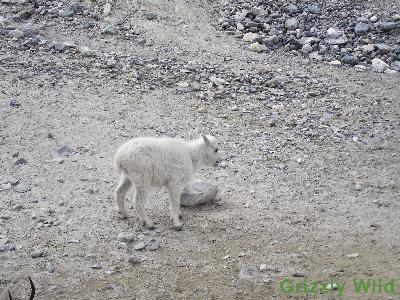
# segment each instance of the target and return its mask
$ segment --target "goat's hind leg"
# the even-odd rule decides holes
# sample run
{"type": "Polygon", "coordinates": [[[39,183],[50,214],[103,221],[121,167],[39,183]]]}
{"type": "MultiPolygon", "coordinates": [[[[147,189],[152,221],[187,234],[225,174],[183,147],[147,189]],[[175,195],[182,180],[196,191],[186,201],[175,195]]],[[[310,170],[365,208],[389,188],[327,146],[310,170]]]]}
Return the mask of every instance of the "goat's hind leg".
{"type": "Polygon", "coordinates": [[[180,199],[183,187],[180,185],[169,184],[168,188],[170,199],[170,211],[171,217],[173,224],[173,228],[178,231],[182,230],[182,224],[180,221],[181,212],[180,211],[180,199]]]}
{"type": "Polygon", "coordinates": [[[148,215],[146,211],[146,201],[150,191],[150,186],[149,186],[145,184],[135,184],[135,204],[139,217],[143,223],[146,228],[150,229],[154,229],[154,224],[150,217],[148,215]]]}
{"type": "Polygon", "coordinates": [[[117,208],[117,210],[122,218],[126,218],[127,217],[127,213],[125,208],[124,199],[125,201],[125,196],[127,192],[131,186],[131,182],[124,171],[121,171],[121,175],[119,184],[115,192],[115,197],[117,208]]]}

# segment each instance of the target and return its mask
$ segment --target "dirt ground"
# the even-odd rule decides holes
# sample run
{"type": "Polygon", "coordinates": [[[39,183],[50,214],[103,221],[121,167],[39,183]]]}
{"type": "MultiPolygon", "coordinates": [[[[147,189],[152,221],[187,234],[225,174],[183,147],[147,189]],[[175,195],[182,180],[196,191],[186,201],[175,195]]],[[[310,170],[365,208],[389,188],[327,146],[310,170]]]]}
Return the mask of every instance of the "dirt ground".
{"type": "MultiPolygon", "coordinates": [[[[119,35],[103,35],[98,28],[86,27],[83,16],[80,22],[35,19],[43,35],[50,41],[72,41],[103,54],[96,57],[83,57],[78,54],[23,50],[15,41],[3,41],[0,53],[0,170],[4,185],[14,177],[31,188],[23,194],[13,191],[19,184],[0,192],[0,237],[15,248],[0,252],[0,291],[9,286],[16,298],[25,299],[29,290],[26,276],[30,275],[36,286],[36,299],[261,299],[308,298],[303,292],[287,295],[278,288],[281,280],[289,277],[292,281],[345,282],[344,299],[400,299],[400,118],[400,78],[398,74],[381,74],[311,62],[298,55],[282,51],[258,54],[247,50],[246,45],[216,29],[217,12],[208,1],[117,1],[113,3],[110,17],[99,21],[100,26],[125,20],[135,32],[135,40],[119,35]],[[226,167],[204,170],[200,175],[220,185],[219,202],[193,208],[183,208],[184,229],[180,232],[173,231],[169,220],[167,193],[155,190],[148,210],[156,224],[154,231],[143,229],[129,204],[129,218],[121,221],[116,214],[113,193],[118,181],[112,162],[117,147],[132,136],[147,135],[194,138],[203,133],[213,133],[220,141],[226,167]],[[267,71],[275,78],[286,77],[284,91],[288,101],[273,103],[257,100],[246,94],[233,99],[229,93],[211,100],[200,100],[196,93],[178,93],[176,85],[186,73],[182,69],[192,61],[209,66],[206,74],[262,74],[267,71]],[[354,278],[396,279],[395,293],[356,294],[351,286],[354,278]],[[103,62],[114,56],[126,61],[132,57],[141,57],[145,63],[134,68],[121,66],[119,71],[110,72],[103,62]],[[135,250],[133,245],[153,239],[160,243],[157,251],[135,250]],[[117,239],[120,232],[133,232],[135,239],[128,244],[117,239]],[[64,144],[74,149],[70,155],[61,157],[56,152],[64,144]],[[278,112],[278,121],[274,127],[267,122],[272,111],[278,112]],[[154,12],[158,20],[147,20],[142,12],[154,12]],[[132,254],[143,260],[135,265],[127,261],[132,254]],[[141,79],[136,82],[127,80],[135,77],[139,71],[141,79]],[[19,107],[10,106],[10,100],[18,101],[19,107]],[[207,113],[197,111],[203,105],[207,106],[207,113]],[[32,258],[37,250],[44,252],[39,257],[32,258]],[[320,121],[323,116],[329,116],[329,123],[320,121]],[[26,163],[14,164],[21,157],[26,163]]],[[[335,290],[316,298],[333,299],[339,298],[335,290]]],[[[0,15],[20,7],[1,5],[0,15]]]]}

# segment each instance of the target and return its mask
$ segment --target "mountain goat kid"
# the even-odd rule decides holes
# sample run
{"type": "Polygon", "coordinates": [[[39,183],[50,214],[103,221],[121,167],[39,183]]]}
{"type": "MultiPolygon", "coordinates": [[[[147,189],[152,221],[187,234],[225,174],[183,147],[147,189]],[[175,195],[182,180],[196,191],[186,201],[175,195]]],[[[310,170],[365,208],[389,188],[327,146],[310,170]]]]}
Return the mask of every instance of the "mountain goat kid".
{"type": "Polygon", "coordinates": [[[203,166],[216,166],[221,160],[215,136],[204,135],[196,140],[186,141],[180,139],[145,137],[141,137],[132,139],[123,144],[118,150],[115,157],[115,164],[120,175],[120,181],[115,193],[117,208],[122,218],[126,218],[127,214],[124,205],[125,194],[133,184],[135,193],[134,200],[137,212],[145,227],[153,230],[154,224],[147,214],[145,209],[147,196],[153,187],[167,187],[170,199],[170,212],[173,223],[174,230],[182,230],[182,225],[179,219],[180,213],[180,199],[182,190],[189,181],[196,170],[203,166]]]}

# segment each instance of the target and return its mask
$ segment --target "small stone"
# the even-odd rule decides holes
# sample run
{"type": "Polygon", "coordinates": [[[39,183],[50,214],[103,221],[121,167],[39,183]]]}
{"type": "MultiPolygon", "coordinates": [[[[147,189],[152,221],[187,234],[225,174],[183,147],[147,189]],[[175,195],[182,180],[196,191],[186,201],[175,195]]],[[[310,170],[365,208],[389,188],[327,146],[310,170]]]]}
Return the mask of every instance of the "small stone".
{"type": "Polygon", "coordinates": [[[17,211],[23,208],[23,205],[21,204],[18,204],[14,205],[12,209],[15,211],[17,211]]]}
{"type": "Polygon", "coordinates": [[[98,262],[97,262],[90,267],[93,269],[102,269],[103,268],[101,264],[98,262]]]}
{"type": "Polygon", "coordinates": [[[334,60],[330,62],[327,64],[334,66],[340,66],[343,64],[338,60],[334,60]]]}
{"type": "Polygon", "coordinates": [[[351,258],[355,258],[359,256],[359,253],[349,253],[351,254],[347,254],[346,257],[351,258]]]}
{"type": "Polygon", "coordinates": [[[196,110],[200,113],[207,113],[208,111],[208,110],[207,106],[202,106],[200,107],[196,110]]]}
{"type": "Polygon", "coordinates": [[[160,244],[160,242],[156,240],[152,239],[153,240],[148,241],[146,247],[146,249],[150,251],[154,251],[158,249],[160,244]]]}
{"type": "Polygon", "coordinates": [[[4,183],[0,184],[0,191],[4,191],[9,190],[13,187],[12,186],[10,182],[6,183],[4,183]]]}
{"type": "Polygon", "coordinates": [[[305,277],[305,274],[301,272],[295,272],[291,274],[293,275],[291,276],[299,278],[300,277],[305,277]]]}
{"type": "Polygon", "coordinates": [[[133,255],[131,255],[128,260],[129,263],[135,265],[141,263],[142,259],[140,257],[133,255]]]}
{"type": "Polygon", "coordinates": [[[94,50],[92,50],[86,46],[83,46],[79,48],[79,52],[83,55],[82,56],[88,57],[92,57],[96,56],[96,54],[94,50]]]}
{"type": "Polygon", "coordinates": [[[267,270],[267,265],[265,264],[261,264],[259,268],[261,272],[263,272],[267,270]]]}
{"type": "Polygon", "coordinates": [[[372,16],[371,18],[370,16],[370,21],[374,23],[378,21],[378,17],[376,16],[372,16]]]}
{"type": "Polygon", "coordinates": [[[31,257],[34,258],[45,257],[46,255],[45,251],[43,250],[38,250],[31,252],[31,257]]]}
{"type": "Polygon", "coordinates": [[[372,61],[372,67],[375,71],[383,73],[381,72],[384,72],[388,67],[389,69],[389,65],[385,63],[385,62],[378,58],[374,58],[372,61]]]}
{"type": "Polygon", "coordinates": [[[66,145],[63,146],[57,150],[57,154],[60,156],[68,156],[70,154],[74,152],[74,151],[70,146],[66,144],[66,145]]]}
{"type": "Polygon", "coordinates": [[[180,82],[176,85],[180,88],[186,88],[190,87],[190,83],[188,82],[180,82]]]}
{"type": "Polygon", "coordinates": [[[244,42],[248,42],[253,43],[255,40],[260,38],[260,36],[256,33],[249,32],[249,33],[244,34],[243,36],[243,40],[244,42]]]}
{"type": "Polygon", "coordinates": [[[346,64],[348,64],[354,66],[358,64],[359,63],[359,59],[355,56],[350,55],[346,55],[342,58],[342,62],[346,64]]]}
{"type": "Polygon", "coordinates": [[[257,41],[256,43],[252,43],[249,47],[249,50],[256,52],[262,52],[264,50],[264,46],[260,44],[257,41]]]}
{"type": "Polygon", "coordinates": [[[309,44],[305,44],[301,47],[303,48],[301,49],[303,53],[307,54],[313,51],[313,47],[309,44]]]}
{"type": "Polygon", "coordinates": [[[358,23],[357,23],[355,27],[355,33],[358,35],[363,35],[367,33],[370,29],[369,25],[365,23],[360,23],[362,22],[358,23]]]}
{"type": "Polygon", "coordinates": [[[48,265],[47,263],[46,270],[50,273],[54,273],[56,269],[54,265],[50,263],[48,265]]]}
{"type": "Polygon", "coordinates": [[[112,68],[113,68],[117,65],[117,61],[113,58],[109,58],[106,63],[107,67],[112,68]]]}
{"type": "Polygon", "coordinates": [[[348,40],[344,33],[341,31],[331,27],[327,30],[326,35],[325,41],[329,44],[334,45],[340,45],[344,44],[348,42],[348,40]]]}
{"type": "Polygon", "coordinates": [[[386,32],[388,32],[397,28],[398,26],[399,25],[395,22],[381,22],[380,24],[379,22],[378,28],[383,31],[386,32]]]}
{"type": "Polygon", "coordinates": [[[149,12],[146,12],[144,15],[144,17],[148,20],[153,20],[157,19],[157,15],[153,13],[149,12]]]}
{"type": "Polygon", "coordinates": [[[60,10],[58,13],[59,16],[62,17],[66,18],[69,17],[73,16],[76,13],[73,10],[69,9],[62,9],[64,10],[60,10]]]}
{"type": "Polygon", "coordinates": [[[271,114],[271,118],[269,122],[269,126],[273,127],[274,125],[275,127],[278,121],[278,113],[276,112],[274,112],[271,114]]]}
{"type": "Polygon", "coordinates": [[[198,91],[202,88],[201,87],[200,83],[196,82],[192,82],[190,85],[190,86],[194,91],[198,91]]]}
{"type": "Polygon", "coordinates": [[[103,29],[103,33],[106,34],[111,35],[115,35],[117,33],[116,29],[113,25],[109,25],[107,26],[103,29]]]}
{"type": "Polygon", "coordinates": [[[362,186],[360,182],[356,182],[358,183],[355,183],[355,188],[357,191],[361,191],[362,190],[362,186]]]}
{"type": "Polygon", "coordinates": [[[26,184],[22,182],[20,182],[14,189],[15,192],[21,193],[25,193],[31,190],[31,188],[26,184]]]}
{"type": "Polygon", "coordinates": [[[14,164],[14,165],[18,165],[16,166],[26,164],[27,162],[24,158],[20,158],[16,160],[14,164]]]}
{"type": "Polygon", "coordinates": [[[286,20],[285,24],[285,28],[290,29],[288,30],[293,30],[297,29],[298,25],[298,20],[295,18],[290,18],[286,20]]]}
{"type": "Polygon", "coordinates": [[[117,239],[120,241],[128,243],[132,242],[135,238],[135,237],[133,233],[122,232],[118,234],[117,239]]]}
{"type": "Polygon", "coordinates": [[[368,44],[363,46],[362,47],[363,52],[366,56],[367,55],[371,53],[375,50],[375,45],[373,44],[368,44]]]}
{"type": "Polygon", "coordinates": [[[10,36],[16,39],[18,39],[18,40],[23,38],[24,36],[24,35],[23,31],[17,29],[15,30],[9,30],[8,33],[10,36]]]}
{"type": "Polygon", "coordinates": [[[222,258],[224,260],[228,260],[230,257],[230,255],[227,255],[222,258]]]}
{"type": "Polygon", "coordinates": [[[242,31],[245,29],[244,25],[240,23],[238,23],[236,24],[237,30],[242,31]]]}
{"type": "Polygon", "coordinates": [[[146,244],[144,242],[140,242],[137,244],[133,246],[134,250],[144,250],[142,249],[146,248],[146,244]]]}
{"type": "Polygon", "coordinates": [[[14,108],[17,108],[21,106],[21,104],[15,100],[11,100],[10,102],[10,106],[14,108]]]}
{"type": "Polygon", "coordinates": [[[106,17],[110,15],[111,13],[111,8],[112,8],[110,3],[107,2],[104,6],[103,9],[103,16],[106,17]]]}
{"type": "Polygon", "coordinates": [[[257,274],[257,269],[254,267],[242,267],[239,273],[239,278],[243,280],[249,280],[254,278],[257,274]]]}
{"type": "Polygon", "coordinates": [[[339,286],[335,283],[329,283],[326,285],[326,289],[329,290],[336,290],[338,287],[339,286]]]}

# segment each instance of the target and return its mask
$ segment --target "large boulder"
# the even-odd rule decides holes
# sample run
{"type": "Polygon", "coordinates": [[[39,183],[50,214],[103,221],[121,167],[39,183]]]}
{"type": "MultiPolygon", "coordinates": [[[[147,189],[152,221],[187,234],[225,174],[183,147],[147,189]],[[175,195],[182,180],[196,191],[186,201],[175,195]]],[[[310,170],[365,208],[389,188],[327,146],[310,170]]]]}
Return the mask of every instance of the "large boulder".
{"type": "Polygon", "coordinates": [[[208,181],[202,180],[194,180],[187,184],[182,192],[181,197],[181,206],[195,206],[203,204],[214,201],[219,191],[218,186],[208,181]]]}

